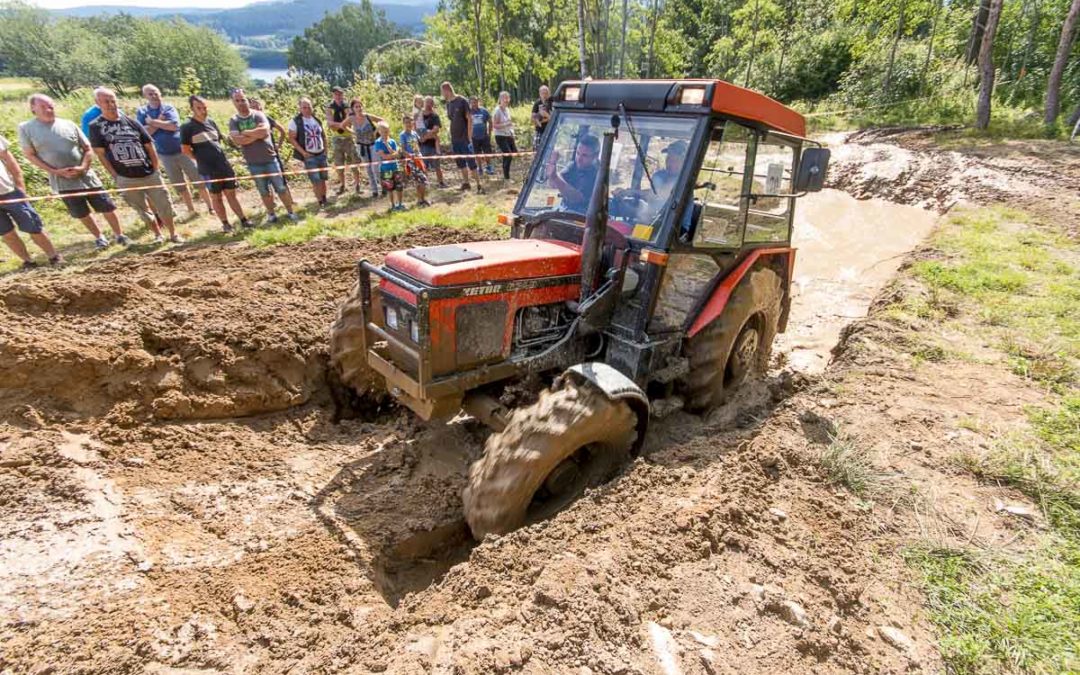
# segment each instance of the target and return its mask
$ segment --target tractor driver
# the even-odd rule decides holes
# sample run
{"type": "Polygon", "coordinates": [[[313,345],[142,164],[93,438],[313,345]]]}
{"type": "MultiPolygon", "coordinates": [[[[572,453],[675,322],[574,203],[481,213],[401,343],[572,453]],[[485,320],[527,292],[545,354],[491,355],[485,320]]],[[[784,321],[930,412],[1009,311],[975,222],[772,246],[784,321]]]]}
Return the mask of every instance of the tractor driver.
{"type": "Polygon", "coordinates": [[[553,150],[546,163],[546,169],[550,182],[559,191],[564,209],[584,214],[587,208],[598,174],[599,140],[593,135],[584,135],[579,138],[575,151],[573,163],[559,175],[557,171],[558,153],[553,150]]]}
{"type": "Polygon", "coordinates": [[[638,189],[628,188],[616,191],[613,196],[617,198],[636,197],[653,209],[659,209],[668,199],[682,170],[688,149],[688,143],[683,140],[676,140],[663,149],[660,153],[666,155],[664,168],[651,175],[651,187],[644,185],[638,189]]]}

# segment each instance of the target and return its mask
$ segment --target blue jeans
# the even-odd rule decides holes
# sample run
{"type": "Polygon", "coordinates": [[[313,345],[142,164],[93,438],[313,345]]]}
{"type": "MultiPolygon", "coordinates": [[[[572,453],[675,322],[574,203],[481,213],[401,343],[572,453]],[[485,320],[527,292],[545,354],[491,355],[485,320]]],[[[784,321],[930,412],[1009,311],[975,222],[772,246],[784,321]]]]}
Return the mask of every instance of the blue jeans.
{"type": "Polygon", "coordinates": [[[254,178],[255,184],[260,195],[264,196],[268,195],[272,186],[275,192],[279,195],[283,194],[287,190],[284,178],[280,172],[280,166],[276,159],[269,162],[260,164],[248,164],[248,169],[254,178]],[[260,174],[271,174],[260,177],[260,174]]]}
{"type": "Polygon", "coordinates": [[[307,174],[312,184],[316,184],[326,182],[328,178],[328,161],[326,153],[324,152],[320,154],[306,158],[302,161],[306,170],[323,169],[320,171],[312,171],[307,174]]]}
{"type": "MultiPolygon", "coordinates": [[[[17,225],[20,231],[29,234],[41,233],[43,229],[43,224],[39,215],[28,202],[16,202],[18,203],[0,204],[0,235],[5,235],[13,231],[17,225]]],[[[8,200],[25,198],[27,196],[21,191],[17,189],[9,193],[0,195],[0,202],[8,200]]]]}

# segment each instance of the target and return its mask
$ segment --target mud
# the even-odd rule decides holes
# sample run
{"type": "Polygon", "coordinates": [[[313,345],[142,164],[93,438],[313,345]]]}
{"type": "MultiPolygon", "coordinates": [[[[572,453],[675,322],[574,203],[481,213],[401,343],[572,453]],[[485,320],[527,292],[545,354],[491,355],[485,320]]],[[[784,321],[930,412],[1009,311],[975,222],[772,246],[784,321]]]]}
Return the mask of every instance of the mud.
{"type": "MultiPolygon", "coordinates": [[[[917,592],[896,553],[902,522],[887,505],[874,505],[827,484],[815,460],[842,422],[887,450],[915,436],[928,447],[941,432],[945,399],[909,401],[905,381],[876,344],[873,331],[847,331],[838,361],[817,381],[782,371],[705,420],[678,412],[653,425],[640,457],[612,482],[594,489],[556,517],[477,544],[466,537],[460,493],[488,434],[468,419],[430,428],[394,406],[338,423],[325,388],[326,334],[338,302],[352,284],[355,261],[400,246],[463,240],[463,233],[424,228],[396,241],[323,241],[275,249],[197,248],[110,262],[77,274],[43,274],[0,282],[0,559],[0,671],[108,673],[375,672],[410,673],[893,673],[942,670],[917,592]],[[900,629],[914,641],[911,651],[900,651],[879,638],[881,627],[900,629]],[[830,392],[840,380],[860,389],[858,407],[830,392]]],[[[923,224],[895,233],[890,210],[860,229],[841,217],[851,207],[841,195],[823,195],[804,238],[800,272],[806,298],[837,297],[835,312],[798,314],[789,328],[807,353],[819,354],[832,332],[862,314],[884,272],[864,266],[900,253],[923,224]]]]}

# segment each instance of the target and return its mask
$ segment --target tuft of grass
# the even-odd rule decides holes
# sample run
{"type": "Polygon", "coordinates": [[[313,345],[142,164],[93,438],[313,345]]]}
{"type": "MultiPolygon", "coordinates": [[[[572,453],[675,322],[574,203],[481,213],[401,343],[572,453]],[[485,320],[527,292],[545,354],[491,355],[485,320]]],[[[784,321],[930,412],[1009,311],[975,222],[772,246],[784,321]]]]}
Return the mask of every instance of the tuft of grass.
{"type": "Polygon", "coordinates": [[[285,244],[298,244],[320,237],[377,238],[400,234],[421,226],[437,224],[443,227],[489,232],[494,235],[503,232],[497,224],[497,213],[495,208],[486,204],[479,204],[464,212],[449,210],[443,205],[400,212],[370,212],[354,218],[329,219],[316,216],[307,218],[296,224],[251,232],[245,238],[252,246],[261,247],[285,244]]]}
{"type": "Polygon", "coordinates": [[[1057,673],[1074,672],[1079,668],[1076,636],[1080,635],[1080,546],[1059,539],[1019,558],[979,558],[972,551],[922,546],[907,548],[902,554],[906,562],[920,573],[922,585],[927,594],[930,615],[940,631],[939,647],[952,672],[971,674],[1002,672],[1057,673]]]}
{"type": "Polygon", "coordinates": [[[878,491],[881,481],[881,475],[876,468],[868,450],[859,445],[852,438],[841,433],[830,436],[830,445],[822,451],[818,463],[824,469],[827,481],[831,484],[845,487],[857,496],[871,495],[878,491]]]}

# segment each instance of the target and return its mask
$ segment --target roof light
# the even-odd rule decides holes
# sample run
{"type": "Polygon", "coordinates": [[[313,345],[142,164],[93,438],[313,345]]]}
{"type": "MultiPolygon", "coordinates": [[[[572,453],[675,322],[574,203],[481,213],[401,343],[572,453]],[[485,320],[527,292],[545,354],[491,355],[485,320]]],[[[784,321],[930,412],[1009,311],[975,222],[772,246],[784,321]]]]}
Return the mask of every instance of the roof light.
{"type": "Polygon", "coordinates": [[[681,105],[703,105],[705,97],[705,86],[683,86],[680,91],[678,100],[681,105]]]}
{"type": "Polygon", "coordinates": [[[581,86],[569,86],[564,89],[563,98],[565,101],[576,102],[580,100],[581,86]]]}

